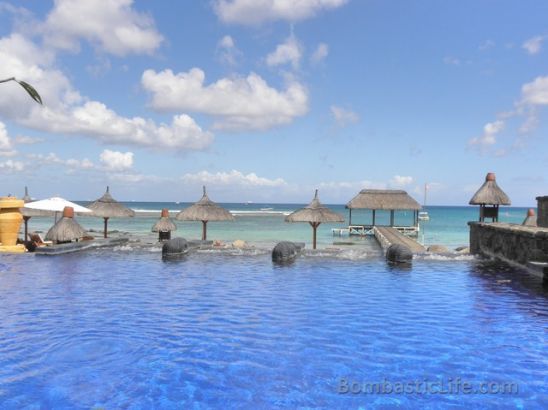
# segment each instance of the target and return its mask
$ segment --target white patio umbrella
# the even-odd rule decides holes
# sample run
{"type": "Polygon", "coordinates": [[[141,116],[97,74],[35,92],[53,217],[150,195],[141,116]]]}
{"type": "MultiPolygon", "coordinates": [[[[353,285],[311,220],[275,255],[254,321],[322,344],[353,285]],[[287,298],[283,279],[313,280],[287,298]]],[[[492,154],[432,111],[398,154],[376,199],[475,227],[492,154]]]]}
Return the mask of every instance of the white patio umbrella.
{"type": "Polygon", "coordinates": [[[33,216],[46,216],[55,215],[55,222],[57,222],[58,213],[62,213],[65,207],[72,207],[76,213],[83,213],[88,214],[93,212],[89,209],[59,197],[52,197],[52,198],[25,203],[24,207],[21,211],[25,218],[25,241],[28,230],[28,219],[33,216]]]}
{"type": "Polygon", "coordinates": [[[23,214],[25,209],[29,209],[49,212],[55,214],[55,218],[57,221],[57,214],[63,211],[65,207],[72,207],[76,213],[89,213],[93,212],[89,209],[77,204],[59,197],[53,197],[47,199],[31,202],[26,203],[23,209],[23,214]]]}
{"type": "Polygon", "coordinates": [[[59,197],[52,197],[52,198],[36,201],[26,203],[24,207],[25,208],[44,211],[57,212],[62,212],[65,207],[72,207],[76,213],[91,213],[92,211],[87,208],[59,197]]]}

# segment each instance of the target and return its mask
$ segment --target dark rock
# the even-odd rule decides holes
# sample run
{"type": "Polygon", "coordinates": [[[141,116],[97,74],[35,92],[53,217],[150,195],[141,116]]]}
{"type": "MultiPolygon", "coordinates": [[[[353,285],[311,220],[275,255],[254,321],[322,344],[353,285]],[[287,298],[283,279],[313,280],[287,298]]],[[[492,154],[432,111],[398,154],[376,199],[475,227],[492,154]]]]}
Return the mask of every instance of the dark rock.
{"type": "Polygon", "coordinates": [[[276,263],[286,263],[294,261],[300,253],[304,247],[304,243],[297,243],[286,241],[282,241],[277,244],[273,249],[272,254],[272,261],[276,263]]]}
{"type": "Polygon", "coordinates": [[[386,250],[386,259],[388,262],[397,264],[404,263],[411,263],[413,256],[412,251],[406,246],[398,244],[393,244],[386,250]]]}
{"type": "Polygon", "coordinates": [[[178,237],[169,240],[164,243],[162,247],[162,256],[170,256],[183,255],[187,253],[189,249],[187,241],[183,238],[178,237]]]}

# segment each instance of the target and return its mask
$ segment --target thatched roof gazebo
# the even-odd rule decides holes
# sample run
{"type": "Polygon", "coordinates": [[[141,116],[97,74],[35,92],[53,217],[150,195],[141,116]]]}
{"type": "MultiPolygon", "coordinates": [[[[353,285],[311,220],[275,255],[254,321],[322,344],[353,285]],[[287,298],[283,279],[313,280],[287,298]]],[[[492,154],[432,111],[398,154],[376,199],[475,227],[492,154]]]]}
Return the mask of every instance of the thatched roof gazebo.
{"type": "Polygon", "coordinates": [[[498,222],[498,213],[500,205],[511,205],[511,201],[504,191],[500,188],[496,182],[496,178],[495,173],[489,172],[486,176],[484,184],[482,185],[474,195],[469,202],[470,205],[480,205],[480,212],[479,221],[484,222],[486,218],[491,218],[493,222],[498,222]]]}
{"type": "Polygon", "coordinates": [[[418,212],[422,206],[404,190],[390,190],[368,189],[363,189],[350,201],[347,203],[346,208],[349,209],[349,224],[352,225],[352,209],[367,209],[372,210],[372,226],[376,226],[376,210],[385,210],[390,211],[390,226],[394,226],[394,211],[401,211],[410,210],[414,211],[414,226],[418,226],[418,212]]]}
{"type": "Polygon", "coordinates": [[[58,221],[55,224],[47,233],[45,239],[57,243],[63,243],[70,242],[73,240],[77,241],[86,235],[86,231],[74,219],[74,209],[71,207],[66,207],[63,211],[63,217],[58,221]]]}
{"type": "Polygon", "coordinates": [[[537,218],[535,214],[535,210],[532,208],[528,210],[526,217],[522,223],[523,226],[537,227],[537,218]]]}
{"type": "Polygon", "coordinates": [[[172,220],[169,216],[169,209],[162,209],[161,216],[158,221],[154,224],[152,228],[152,232],[159,232],[159,241],[167,240],[171,239],[171,231],[177,231],[177,226],[172,220]]]}
{"type": "Polygon", "coordinates": [[[232,214],[209,199],[206,192],[206,187],[203,185],[203,195],[201,199],[191,206],[179,212],[176,216],[176,220],[195,221],[202,221],[202,240],[207,240],[207,223],[210,221],[234,221],[235,219],[232,214]]]}
{"type": "Polygon", "coordinates": [[[336,213],[320,203],[318,196],[318,190],[316,189],[314,198],[310,204],[304,208],[295,211],[285,218],[285,222],[307,222],[312,226],[313,232],[313,249],[316,249],[317,235],[317,229],[320,224],[324,222],[344,222],[344,216],[336,213]]]}
{"type": "Polygon", "coordinates": [[[109,192],[109,186],[107,186],[105,194],[100,198],[89,205],[88,208],[93,211],[92,216],[103,217],[104,219],[104,238],[107,238],[108,228],[108,219],[112,217],[134,217],[135,212],[114,199],[109,192]]]}

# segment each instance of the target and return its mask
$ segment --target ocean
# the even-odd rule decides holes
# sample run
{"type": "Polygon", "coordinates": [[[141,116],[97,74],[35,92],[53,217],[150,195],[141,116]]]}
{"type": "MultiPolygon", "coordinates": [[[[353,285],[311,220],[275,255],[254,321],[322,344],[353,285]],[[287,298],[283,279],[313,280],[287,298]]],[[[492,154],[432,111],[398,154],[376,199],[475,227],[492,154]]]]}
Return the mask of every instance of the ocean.
{"type": "MultiPolygon", "coordinates": [[[[306,204],[225,203],[220,205],[231,211],[237,219],[233,222],[212,222],[208,224],[208,239],[230,242],[239,239],[264,246],[270,246],[279,241],[286,240],[310,243],[312,235],[311,227],[305,223],[285,223],[284,217],[306,204]]],[[[428,206],[424,209],[430,214],[430,221],[421,221],[418,240],[425,245],[439,244],[452,248],[469,245],[468,222],[477,220],[479,213],[478,207],[464,206],[428,206]]],[[[125,205],[136,211],[136,218],[110,218],[109,229],[139,235],[149,235],[152,226],[159,216],[161,209],[166,208],[170,210],[170,216],[174,219],[178,211],[192,204],[186,203],[162,202],[126,202],[125,205]]],[[[332,228],[343,228],[348,226],[348,212],[343,205],[328,205],[330,209],[345,216],[345,223],[322,224],[318,229],[318,247],[328,247],[337,242],[353,242],[358,245],[370,243],[363,238],[333,235],[332,228]]],[[[172,235],[192,239],[200,239],[202,226],[200,222],[175,221],[179,229],[172,235]]],[[[521,223],[525,217],[528,208],[504,207],[500,211],[500,222],[521,223]]],[[[53,218],[36,217],[29,220],[29,231],[37,231],[46,232],[53,224],[53,218]]],[[[99,231],[103,230],[103,219],[81,216],[76,218],[84,228],[99,231]]],[[[371,223],[371,212],[364,210],[353,210],[352,224],[371,223]]],[[[412,224],[412,212],[396,212],[395,224],[412,224]]],[[[376,220],[378,224],[389,224],[389,213],[377,211],[376,220]]],[[[87,202],[76,202],[85,206],[87,202]]]]}

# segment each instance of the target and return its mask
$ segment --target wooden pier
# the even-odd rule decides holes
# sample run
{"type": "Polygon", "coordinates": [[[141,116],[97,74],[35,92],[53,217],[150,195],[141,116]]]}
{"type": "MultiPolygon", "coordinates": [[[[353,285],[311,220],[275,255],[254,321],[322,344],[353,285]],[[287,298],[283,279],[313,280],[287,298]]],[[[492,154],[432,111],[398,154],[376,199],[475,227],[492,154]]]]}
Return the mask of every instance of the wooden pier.
{"type": "MultiPolygon", "coordinates": [[[[346,228],[333,228],[332,232],[334,236],[341,236],[345,235],[354,236],[361,236],[374,235],[374,227],[386,227],[388,226],[376,225],[350,225],[346,228]]],[[[418,225],[416,226],[394,226],[392,227],[402,234],[409,236],[418,236],[420,229],[418,225]]]]}
{"type": "Polygon", "coordinates": [[[417,254],[426,252],[426,248],[414,240],[400,232],[399,230],[393,227],[383,226],[374,226],[373,229],[373,233],[375,237],[379,243],[385,253],[390,245],[395,244],[399,244],[405,246],[409,248],[413,254],[417,254]]]}

